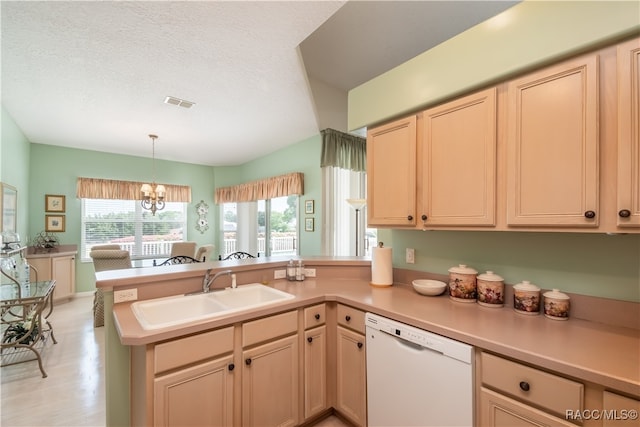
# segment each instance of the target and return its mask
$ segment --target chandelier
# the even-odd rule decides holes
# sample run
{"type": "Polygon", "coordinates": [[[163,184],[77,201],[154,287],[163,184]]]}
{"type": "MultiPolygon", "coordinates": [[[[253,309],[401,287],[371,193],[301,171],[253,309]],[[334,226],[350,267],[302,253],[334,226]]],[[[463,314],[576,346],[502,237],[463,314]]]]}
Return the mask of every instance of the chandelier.
{"type": "Polygon", "coordinates": [[[157,210],[162,210],[165,206],[164,198],[166,191],[164,185],[156,185],[155,180],[155,141],[158,137],[157,135],[149,134],[149,136],[152,140],[152,159],[153,163],[152,178],[152,184],[148,184],[146,183],[142,185],[141,190],[142,195],[141,206],[146,210],[150,210],[153,216],[157,210]]]}

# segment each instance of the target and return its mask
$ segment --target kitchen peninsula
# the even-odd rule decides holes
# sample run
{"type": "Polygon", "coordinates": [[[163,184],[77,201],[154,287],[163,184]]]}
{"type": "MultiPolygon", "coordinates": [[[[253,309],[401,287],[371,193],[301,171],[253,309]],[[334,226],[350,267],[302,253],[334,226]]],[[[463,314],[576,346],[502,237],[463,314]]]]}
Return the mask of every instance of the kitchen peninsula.
{"type": "MultiPolygon", "coordinates": [[[[226,416],[238,423],[241,417],[249,416],[243,411],[241,387],[245,386],[240,367],[244,365],[242,336],[243,326],[253,322],[291,314],[294,330],[281,334],[293,337],[292,352],[301,354],[299,371],[299,410],[293,411],[294,423],[301,424],[322,416],[333,408],[353,422],[359,422],[341,411],[336,389],[341,382],[336,376],[336,328],[340,328],[339,313],[346,308],[357,313],[372,312],[476,347],[476,422],[490,416],[492,403],[485,400],[503,389],[487,376],[495,364],[511,366],[517,371],[530,370],[554,381],[569,381],[578,388],[577,399],[584,406],[565,410],[602,410],[608,407],[612,395],[629,405],[637,405],[640,398],[640,331],[623,317],[609,317],[615,324],[602,323],[602,319],[582,319],[574,315],[568,322],[559,322],[540,316],[519,316],[510,306],[498,309],[452,301],[445,295],[434,297],[420,296],[407,284],[414,278],[447,278],[414,271],[394,270],[394,286],[376,287],[370,285],[370,261],[356,258],[339,259],[319,257],[303,259],[307,268],[316,268],[316,277],[298,283],[272,279],[275,271],[284,268],[286,260],[272,258],[192,265],[173,266],[159,273],[157,267],[98,273],[98,286],[106,290],[137,288],[138,300],[188,293],[201,289],[205,270],[231,268],[237,276],[238,285],[260,282],[294,295],[293,299],[259,308],[156,330],[144,330],[133,313],[130,302],[116,304],[107,324],[108,334],[115,334],[124,353],[121,363],[131,363],[131,408],[120,408],[130,414],[131,425],[153,424],[154,408],[150,400],[153,393],[154,382],[169,371],[155,370],[153,356],[160,346],[190,338],[196,340],[210,333],[227,334],[231,347],[221,351],[229,365],[237,366],[230,412],[226,416]],[[323,410],[308,418],[305,414],[304,353],[305,333],[311,330],[305,321],[307,311],[323,307],[322,321],[326,323],[326,400],[323,410]]],[[[497,397],[541,413],[536,415],[567,422],[565,414],[536,400],[535,396],[511,394],[506,390],[507,397],[497,397]]],[[[615,311],[627,311],[631,317],[637,317],[637,304],[608,301],[615,311]]],[[[203,354],[189,363],[203,364],[212,358],[203,354]]],[[[115,378],[114,367],[107,361],[107,378],[115,378]]],[[[226,287],[230,284],[222,277],[215,287],[226,287]]],[[[600,420],[590,420],[583,425],[602,425],[600,420]]],[[[113,341],[107,340],[107,352],[112,353],[113,341]]],[[[183,355],[193,351],[185,346],[179,350],[183,355]]],[[[128,386],[129,378],[120,378],[115,380],[128,386]]],[[[576,314],[583,302],[577,297],[576,314]]],[[[110,304],[106,307],[111,311],[112,293],[108,292],[110,304]]],[[[108,395],[115,393],[107,384],[108,395]]],[[[120,366],[116,372],[129,372],[120,366]]],[[[126,394],[128,389],[118,391],[126,394]]]]}

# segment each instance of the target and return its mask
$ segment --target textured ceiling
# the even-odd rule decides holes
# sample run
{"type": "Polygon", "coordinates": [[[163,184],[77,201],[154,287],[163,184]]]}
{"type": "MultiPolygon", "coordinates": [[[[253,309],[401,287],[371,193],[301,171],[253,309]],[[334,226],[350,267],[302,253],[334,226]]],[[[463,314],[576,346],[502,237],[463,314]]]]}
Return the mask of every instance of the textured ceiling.
{"type": "Polygon", "coordinates": [[[150,133],[159,134],[155,154],[159,158],[206,165],[238,165],[318,134],[318,113],[307,82],[307,74],[345,92],[514,4],[514,2],[393,2],[367,2],[317,1],[252,2],[242,1],[175,1],[133,2],[91,1],[21,2],[1,1],[2,104],[31,142],[147,157],[151,155],[150,133]],[[196,103],[189,109],[162,103],[167,95],[196,103]]]}

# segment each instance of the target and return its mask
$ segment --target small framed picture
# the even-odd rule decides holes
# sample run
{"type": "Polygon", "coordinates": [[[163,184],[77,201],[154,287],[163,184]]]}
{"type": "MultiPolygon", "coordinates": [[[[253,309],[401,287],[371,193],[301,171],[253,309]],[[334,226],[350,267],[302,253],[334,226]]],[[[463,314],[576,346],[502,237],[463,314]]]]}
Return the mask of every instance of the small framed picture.
{"type": "Polygon", "coordinates": [[[313,214],[314,212],[314,200],[306,200],[305,203],[305,214],[313,214]]]}
{"type": "Polygon", "coordinates": [[[310,217],[312,218],[306,218],[305,221],[305,231],[309,232],[313,232],[314,230],[314,218],[310,217]]]}
{"type": "Polygon", "coordinates": [[[65,212],[65,195],[45,195],[45,212],[65,212]]]}
{"type": "Polygon", "coordinates": [[[65,232],[65,215],[46,215],[45,224],[45,232],[65,232]]]}

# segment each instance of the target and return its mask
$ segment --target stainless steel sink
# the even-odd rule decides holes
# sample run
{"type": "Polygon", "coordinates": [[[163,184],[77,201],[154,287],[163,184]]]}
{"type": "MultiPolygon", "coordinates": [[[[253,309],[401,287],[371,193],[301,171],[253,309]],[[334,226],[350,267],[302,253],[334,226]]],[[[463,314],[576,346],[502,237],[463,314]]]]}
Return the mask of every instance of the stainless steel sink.
{"type": "Polygon", "coordinates": [[[133,312],[143,329],[149,330],[175,326],[185,323],[214,317],[238,311],[251,309],[294,298],[294,295],[257,283],[253,283],[223,290],[191,295],[183,295],[133,302],[132,307],[133,312]]]}

